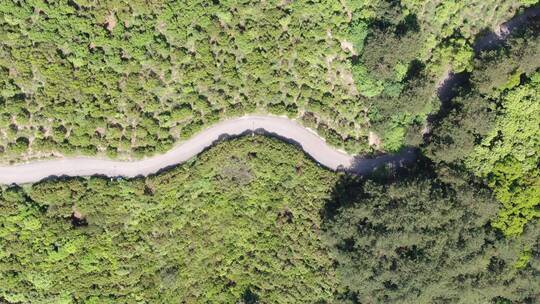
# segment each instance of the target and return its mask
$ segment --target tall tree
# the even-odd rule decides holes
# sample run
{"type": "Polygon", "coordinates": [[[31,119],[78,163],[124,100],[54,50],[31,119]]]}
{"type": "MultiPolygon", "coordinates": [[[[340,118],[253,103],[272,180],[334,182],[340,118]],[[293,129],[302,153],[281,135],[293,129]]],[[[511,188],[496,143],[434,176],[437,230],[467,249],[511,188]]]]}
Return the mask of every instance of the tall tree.
{"type": "Polygon", "coordinates": [[[497,212],[497,204],[487,189],[471,184],[455,175],[448,173],[444,175],[415,175],[396,182],[361,181],[347,180],[336,189],[332,203],[339,207],[326,223],[328,241],[334,246],[334,253],[337,263],[337,270],[342,286],[341,301],[351,303],[491,303],[503,299],[516,303],[537,303],[540,299],[540,291],[536,288],[540,282],[540,243],[534,236],[540,235],[540,226],[531,226],[528,232],[530,243],[525,243],[525,239],[507,240],[490,225],[490,220],[497,212]],[[522,257],[525,249],[527,257],[522,257]]]}

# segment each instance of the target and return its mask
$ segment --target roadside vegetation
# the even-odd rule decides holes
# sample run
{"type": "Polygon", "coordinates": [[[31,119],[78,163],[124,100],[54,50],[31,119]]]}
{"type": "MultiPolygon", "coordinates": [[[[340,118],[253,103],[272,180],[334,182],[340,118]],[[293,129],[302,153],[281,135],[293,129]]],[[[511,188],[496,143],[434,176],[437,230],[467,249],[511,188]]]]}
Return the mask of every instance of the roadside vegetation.
{"type": "Polygon", "coordinates": [[[488,188],[460,176],[456,171],[440,166],[436,169],[427,158],[406,170],[382,170],[367,180],[322,169],[295,147],[274,139],[256,136],[232,140],[217,145],[190,162],[154,176],[129,180],[97,177],[54,179],[22,187],[0,187],[0,300],[9,303],[141,303],[206,302],[235,303],[476,303],[537,303],[540,297],[537,287],[540,280],[540,225],[529,223],[519,237],[505,237],[495,225],[500,204],[488,188]]]}
{"type": "Polygon", "coordinates": [[[277,140],[260,137],[250,137],[219,144],[193,161],[153,177],[130,180],[113,180],[97,177],[86,179],[65,179],[46,181],[27,187],[1,187],[0,199],[0,302],[21,303],[253,303],[257,300],[267,303],[317,303],[330,302],[336,289],[336,278],[329,255],[322,238],[320,212],[336,179],[334,174],[319,167],[296,148],[277,140]]]}
{"type": "Polygon", "coordinates": [[[285,114],[316,130],[332,144],[356,152],[398,151],[405,146],[418,148],[418,161],[405,167],[382,166],[365,178],[326,170],[315,163],[297,147],[272,138],[258,136],[239,138],[220,143],[188,162],[145,178],[51,178],[35,184],[0,186],[0,303],[441,303],[540,304],[540,22],[538,16],[496,48],[475,51],[475,41],[525,7],[539,5],[537,0],[505,1],[420,1],[416,0],[338,1],[159,1],[102,2],[77,0],[62,2],[29,0],[0,2],[0,154],[2,162],[61,154],[97,154],[127,159],[162,152],[213,122],[247,113],[285,114]],[[461,76],[447,100],[439,101],[438,88],[449,71],[461,76]]]}
{"type": "Polygon", "coordinates": [[[508,235],[519,235],[528,221],[538,221],[540,201],[540,172],[538,166],[540,159],[540,63],[540,38],[537,33],[540,24],[536,24],[518,37],[510,39],[505,47],[484,53],[476,59],[468,88],[464,88],[458,96],[450,102],[448,112],[435,123],[430,141],[425,151],[438,163],[448,165],[465,174],[473,174],[491,187],[499,200],[504,206],[495,225],[508,235]]]}
{"type": "Polygon", "coordinates": [[[531,1],[490,1],[472,4],[461,1],[349,1],[327,0],[314,2],[296,1],[128,1],[27,1],[4,1],[0,6],[0,128],[0,149],[2,162],[17,161],[60,154],[98,155],[124,159],[160,153],[217,121],[250,113],[269,113],[289,116],[314,129],[333,145],[355,153],[398,150],[405,144],[419,142],[418,135],[425,126],[426,117],[438,109],[436,89],[444,72],[472,71],[474,37],[484,29],[492,29],[515,14],[520,8],[534,5],[531,1]]]}
{"type": "Polygon", "coordinates": [[[445,103],[431,120],[421,144],[421,156],[417,165],[409,169],[386,168],[366,180],[349,177],[340,178],[325,209],[326,219],[324,229],[336,263],[336,272],[339,279],[337,301],[347,303],[539,303],[540,295],[537,288],[540,284],[540,174],[538,166],[540,162],[540,58],[539,24],[537,18],[525,29],[517,32],[501,47],[482,52],[473,58],[471,69],[462,85],[456,88],[456,96],[445,103]]]}
{"type": "Polygon", "coordinates": [[[361,98],[366,100],[370,130],[379,137],[381,143],[378,148],[387,151],[397,151],[405,145],[417,145],[422,142],[421,134],[425,131],[427,118],[439,109],[438,89],[450,73],[472,72],[475,54],[474,47],[478,37],[490,31],[499,32],[502,23],[512,18],[521,8],[534,5],[537,1],[517,1],[513,0],[476,2],[472,1],[439,0],[433,1],[402,0],[356,1],[350,0],[350,6],[353,10],[353,20],[350,25],[349,40],[354,42],[356,56],[351,57],[353,75],[361,98]]]}
{"type": "Polygon", "coordinates": [[[407,172],[390,172],[382,178],[363,180],[352,178],[341,178],[334,190],[331,202],[327,207],[326,235],[336,261],[336,270],[339,280],[337,303],[537,303],[540,299],[540,293],[537,287],[540,282],[540,224],[530,223],[521,236],[516,238],[507,238],[493,225],[500,205],[487,188],[463,178],[450,169],[439,167],[435,171],[428,160],[423,160],[419,166],[407,172]]]}
{"type": "Polygon", "coordinates": [[[367,128],[366,107],[355,95],[355,87],[350,77],[350,64],[341,44],[348,20],[346,11],[338,0],[310,2],[299,1],[117,1],[3,1],[0,5],[0,76],[0,147],[4,161],[26,157],[40,157],[51,153],[101,155],[120,158],[137,157],[166,151],[175,143],[218,121],[251,113],[270,113],[298,118],[337,146],[346,146],[355,152],[367,150],[367,128]]]}

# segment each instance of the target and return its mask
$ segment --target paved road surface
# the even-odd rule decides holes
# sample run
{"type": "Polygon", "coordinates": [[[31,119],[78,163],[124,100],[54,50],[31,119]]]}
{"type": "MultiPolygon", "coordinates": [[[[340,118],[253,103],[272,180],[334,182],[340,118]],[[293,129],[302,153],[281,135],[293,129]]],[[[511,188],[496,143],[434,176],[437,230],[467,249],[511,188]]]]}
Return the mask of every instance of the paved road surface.
{"type": "MultiPolygon", "coordinates": [[[[374,159],[365,159],[354,157],[327,145],[324,140],[311,131],[291,120],[285,118],[272,116],[247,116],[241,118],[224,121],[213,126],[201,132],[192,138],[164,154],[132,162],[82,157],[57,159],[0,167],[0,184],[25,183],[36,182],[51,176],[80,176],[103,175],[111,177],[121,176],[126,177],[145,176],[159,171],[163,169],[183,162],[195,156],[221,139],[223,135],[237,136],[247,132],[260,131],[264,133],[276,136],[287,141],[301,146],[304,151],[320,164],[334,170],[341,168],[357,174],[366,174],[383,164],[398,166],[412,162],[417,158],[414,149],[407,149],[396,155],[388,155],[374,159]]],[[[526,25],[540,15],[540,5],[524,10],[524,13],[501,25],[498,33],[490,33],[480,38],[474,43],[475,53],[495,47],[505,41],[511,32],[526,25]]],[[[446,97],[451,98],[450,91],[454,88],[455,77],[451,75],[439,89],[439,96],[443,102],[446,97]]]]}
{"type": "Polygon", "coordinates": [[[203,131],[164,154],[159,155],[136,161],[117,161],[84,157],[54,159],[0,167],[0,184],[16,184],[36,182],[51,176],[80,176],[103,175],[111,177],[126,177],[145,176],[159,171],[163,169],[186,161],[195,156],[221,139],[225,136],[236,136],[255,131],[276,136],[293,143],[300,145],[304,151],[320,164],[331,169],[348,169],[361,174],[368,173],[383,162],[394,162],[401,163],[403,158],[407,160],[415,158],[412,151],[406,152],[401,156],[385,156],[378,159],[357,159],[328,145],[323,139],[310,130],[287,118],[272,116],[247,116],[239,118],[223,121],[203,131]]]}

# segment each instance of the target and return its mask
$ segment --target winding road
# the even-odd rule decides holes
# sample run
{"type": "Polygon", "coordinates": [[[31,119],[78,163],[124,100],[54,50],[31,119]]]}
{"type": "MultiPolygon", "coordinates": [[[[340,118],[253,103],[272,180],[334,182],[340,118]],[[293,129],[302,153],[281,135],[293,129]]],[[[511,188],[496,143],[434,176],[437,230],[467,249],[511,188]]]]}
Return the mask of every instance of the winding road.
{"type": "MultiPolygon", "coordinates": [[[[395,155],[387,155],[373,159],[362,158],[353,156],[329,146],[324,139],[311,130],[300,125],[294,121],[283,117],[269,116],[246,116],[240,118],[223,121],[199,133],[166,153],[136,161],[118,161],[86,157],[61,158],[0,167],[0,184],[20,184],[37,182],[50,177],[59,176],[87,176],[98,175],[112,177],[127,177],[146,176],[182,163],[194,157],[217,142],[231,136],[239,136],[248,133],[260,133],[276,137],[299,146],[313,159],[320,164],[332,170],[342,170],[357,174],[364,175],[371,172],[381,165],[401,166],[415,161],[417,157],[415,149],[406,149],[395,155]]],[[[476,53],[495,47],[503,43],[508,37],[510,33],[522,27],[540,15],[540,5],[526,9],[526,10],[500,26],[498,33],[492,32],[478,39],[473,46],[476,53]]],[[[438,89],[438,95],[442,102],[451,99],[456,84],[463,81],[458,74],[451,74],[438,89]]]]}
{"type": "Polygon", "coordinates": [[[63,158],[6,166],[0,166],[0,184],[20,184],[36,182],[52,176],[86,176],[99,175],[111,177],[127,177],[146,176],[175,165],[185,162],[219,141],[232,136],[238,136],[248,133],[260,133],[276,137],[299,146],[318,163],[333,170],[347,170],[360,174],[369,173],[382,163],[390,163],[395,162],[397,166],[406,161],[415,160],[415,154],[412,150],[399,156],[385,156],[375,159],[358,159],[328,145],[325,140],[312,131],[287,118],[274,116],[245,116],[240,118],[223,121],[199,133],[166,153],[136,161],[117,161],[84,157],[63,158]]]}

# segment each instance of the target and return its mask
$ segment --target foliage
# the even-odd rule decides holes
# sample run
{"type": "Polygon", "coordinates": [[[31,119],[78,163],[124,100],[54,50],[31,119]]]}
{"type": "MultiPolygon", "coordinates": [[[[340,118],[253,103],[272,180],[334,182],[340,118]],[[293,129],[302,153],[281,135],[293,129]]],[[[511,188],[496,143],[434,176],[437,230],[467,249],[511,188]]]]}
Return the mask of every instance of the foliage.
{"type": "Polygon", "coordinates": [[[470,55],[470,49],[477,35],[485,30],[496,31],[498,27],[516,14],[521,7],[533,5],[535,3],[520,3],[512,0],[496,1],[491,0],[479,2],[471,1],[447,0],[426,1],[420,0],[402,0],[403,5],[409,10],[416,15],[425,38],[421,56],[431,66],[430,70],[438,74],[449,68],[457,72],[462,71],[471,67],[472,59],[470,55]],[[455,62],[456,58],[461,59],[455,62]]]}
{"type": "Polygon", "coordinates": [[[540,226],[528,224],[520,238],[506,239],[488,224],[498,211],[496,203],[487,189],[463,179],[458,172],[440,167],[436,173],[429,167],[420,167],[407,174],[399,172],[388,180],[388,173],[367,181],[323,170],[295,148],[276,140],[257,136],[242,138],[219,144],[188,163],[151,177],[128,180],[97,177],[54,179],[23,187],[1,187],[0,195],[0,300],[9,303],[155,303],[182,302],[271,303],[310,302],[460,303],[502,301],[534,303],[540,298],[537,288],[540,269],[540,226]]]}
{"type": "Polygon", "coordinates": [[[219,120],[258,112],[286,114],[294,118],[314,114],[317,124],[323,124],[340,137],[335,143],[354,152],[366,150],[367,124],[364,106],[355,96],[354,84],[348,82],[350,67],[346,53],[341,47],[343,33],[347,31],[348,18],[339,0],[306,1],[145,1],[55,1],[28,0],[24,1],[3,1],[0,5],[0,125],[0,143],[3,161],[46,156],[56,152],[64,154],[95,154],[126,158],[159,153],[168,149],[176,142],[219,120]],[[18,138],[26,138],[27,146],[16,143],[18,138]]]}
{"type": "Polygon", "coordinates": [[[501,101],[501,108],[493,129],[485,136],[467,161],[469,167],[477,174],[485,178],[505,208],[499,215],[499,219],[494,225],[510,235],[520,234],[523,230],[523,226],[530,220],[534,218],[540,218],[540,169],[538,165],[540,161],[540,72],[532,76],[531,82],[506,93],[501,101]]]}
{"type": "Polygon", "coordinates": [[[255,136],[217,145],[190,162],[150,177],[126,180],[99,177],[50,179],[33,185],[0,187],[0,302],[13,303],[330,303],[538,303],[540,299],[540,227],[538,223],[540,196],[540,73],[538,24],[510,39],[504,47],[474,55],[474,37],[486,30],[493,30],[523,7],[539,1],[378,0],[264,1],[119,1],[51,1],[29,0],[0,2],[0,162],[63,154],[96,154],[122,158],[140,157],[165,151],[177,142],[220,120],[249,113],[270,113],[292,117],[321,134],[331,144],[355,152],[367,152],[367,134],[374,131],[378,149],[395,152],[405,145],[419,145],[430,128],[425,121],[440,107],[437,92],[443,72],[453,71],[471,75],[469,83],[438,114],[423,150],[428,158],[407,174],[381,168],[368,181],[324,170],[295,148],[275,140],[255,136]]]}
{"type": "Polygon", "coordinates": [[[370,151],[366,141],[371,128],[382,138],[395,139],[382,149],[393,151],[425,123],[428,111],[433,111],[437,80],[444,70],[467,71],[472,67],[472,45],[475,35],[508,19],[521,7],[534,4],[528,1],[519,3],[510,0],[475,3],[469,1],[365,0],[281,1],[144,1],[56,1],[26,0],[3,2],[0,7],[0,128],[1,161],[24,160],[62,154],[95,154],[125,159],[163,152],[181,140],[217,121],[250,113],[272,113],[315,123],[315,127],[330,130],[323,135],[333,144],[354,153],[370,151]],[[403,120],[396,111],[411,92],[421,111],[407,114],[410,119],[403,120]],[[428,81],[430,95],[425,95],[424,85],[415,92],[411,80],[417,76],[428,81]],[[380,99],[388,99],[393,110],[379,104],[380,99]],[[380,119],[369,116],[377,112],[380,119]]]}
{"type": "Polygon", "coordinates": [[[494,226],[499,228],[507,235],[519,235],[523,230],[525,224],[539,216],[538,209],[540,193],[540,173],[538,169],[540,145],[539,141],[540,109],[540,77],[537,71],[540,65],[537,59],[540,54],[540,40],[536,32],[524,32],[521,37],[512,38],[504,48],[483,53],[475,62],[475,68],[472,74],[470,88],[453,100],[448,115],[435,124],[429,144],[426,148],[427,153],[435,162],[458,168],[466,174],[470,172],[481,179],[492,188],[503,207],[494,226]]]}
{"type": "MultiPolygon", "coordinates": [[[[486,30],[499,31],[498,27],[518,12],[521,7],[531,6],[535,3],[518,3],[514,0],[477,2],[450,0],[425,1],[413,0],[397,0],[351,1],[347,4],[351,10],[352,20],[349,41],[353,41],[356,55],[351,57],[353,76],[362,100],[367,99],[363,104],[368,104],[369,120],[372,129],[382,140],[381,149],[394,152],[404,145],[419,143],[421,130],[425,129],[428,114],[434,114],[438,107],[435,102],[437,98],[437,91],[442,83],[441,76],[447,75],[451,71],[455,73],[472,71],[474,58],[473,46],[478,35],[482,35],[486,30]],[[402,112],[410,102],[417,112],[402,112]],[[367,25],[363,33],[358,30],[358,24],[367,25]]],[[[530,61],[534,61],[535,57],[529,57],[530,61]]]]}
{"type": "Polygon", "coordinates": [[[430,79],[421,73],[399,90],[402,90],[397,97],[381,96],[374,97],[371,101],[372,105],[369,114],[370,122],[374,131],[379,134],[382,134],[382,148],[388,151],[398,151],[403,145],[415,142],[410,136],[421,137],[422,133],[421,129],[425,126],[428,115],[436,109],[439,103],[434,94],[435,83],[430,79]]]}
{"type": "Polygon", "coordinates": [[[522,239],[506,240],[489,225],[490,219],[497,213],[496,203],[487,191],[453,174],[439,172],[437,176],[424,168],[408,177],[393,181],[342,179],[334,194],[330,203],[338,207],[326,221],[327,239],[333,245],[341,287],[340,301],[344,303],[494,303],[498,300],[506,300],[510,303],[537,303],[540,299],[540,294],[538,290],[540,265],[540,225],[530,226],[522,239]],[[530,246],[524,258],[521,254],[525,245],[530,246]]]}
{"type": "MultiPolygon", "coordinates": [[[[426,75],[434,79],[453,61],[455,71],[470,69],[472,37],[481,30],[508,19],[520,6],[532,4],[512,1],[490,1],[481,4],[453,1],[346,1],[328,0],[312,2],[292,1],[142,1],[55,1],[26,0],[22,1],[4,1],[0,6],[0,41],[0,125],[5,132],[0,133],[0,147],[3,161],[28,159],[58,154],[96,154],[122,158],[137,157],[162,152],[201,129],[220,120],[257,112],[283,114],[303,122],[313,116],[317,125],[325,126],[335,138],[328,141],[351,152],[368,152],[367,139],[370,125],[395,135],[399,129],[422,124],[426,117],[424,113],[412,113],[415,118],[402,125],[381,125],[378,121],[368,122],[367,112],[376,112],[393,122],[397,119],[394,112],[387,113],[368,97],[383,96],[395,100],[398,109],[399,98],[418,62],[427,66],[426,75]],[[488,18],[475,18],[493,11],[488,18]]],[[[430,110],[435,91],[433,85],[430,96],[414,95],[430,110]]],[[[384,131],[378,131],[381,138],[392,137],[384,131]]]]}
{"type": "Polygon", "coordinates": [[[321,240],[319,212],[336,178],[332,173],[322,169],[295,148],[275,140],[258,137],[249,137],[220,144],[189,163],[148,178],[129,180],[94,177],[87,179],[65,179],[45,181],[25,188],[2,187],[0,198],[0,301],[10,303],[165,303],[180,302],[237,303],[258,300],[265,303],[329,302],[333,296],[336,280],[325,245],[321,240]]]}
{"type": "Polygon", "coordinates": [[[540,66],[538,59],[540,52],[540,40],[537,36],[540,28],[540,23],[533,26],[531,30],[535,32],[526,34],[522,37],[517,37],[509,40],[506,47],[483,53],[477,60],[474,71],[472,75],[472,82],[481,94],[495,97],[503,91],[519,85],[521,81],[521,77],[533,74],[540,66]]]}

